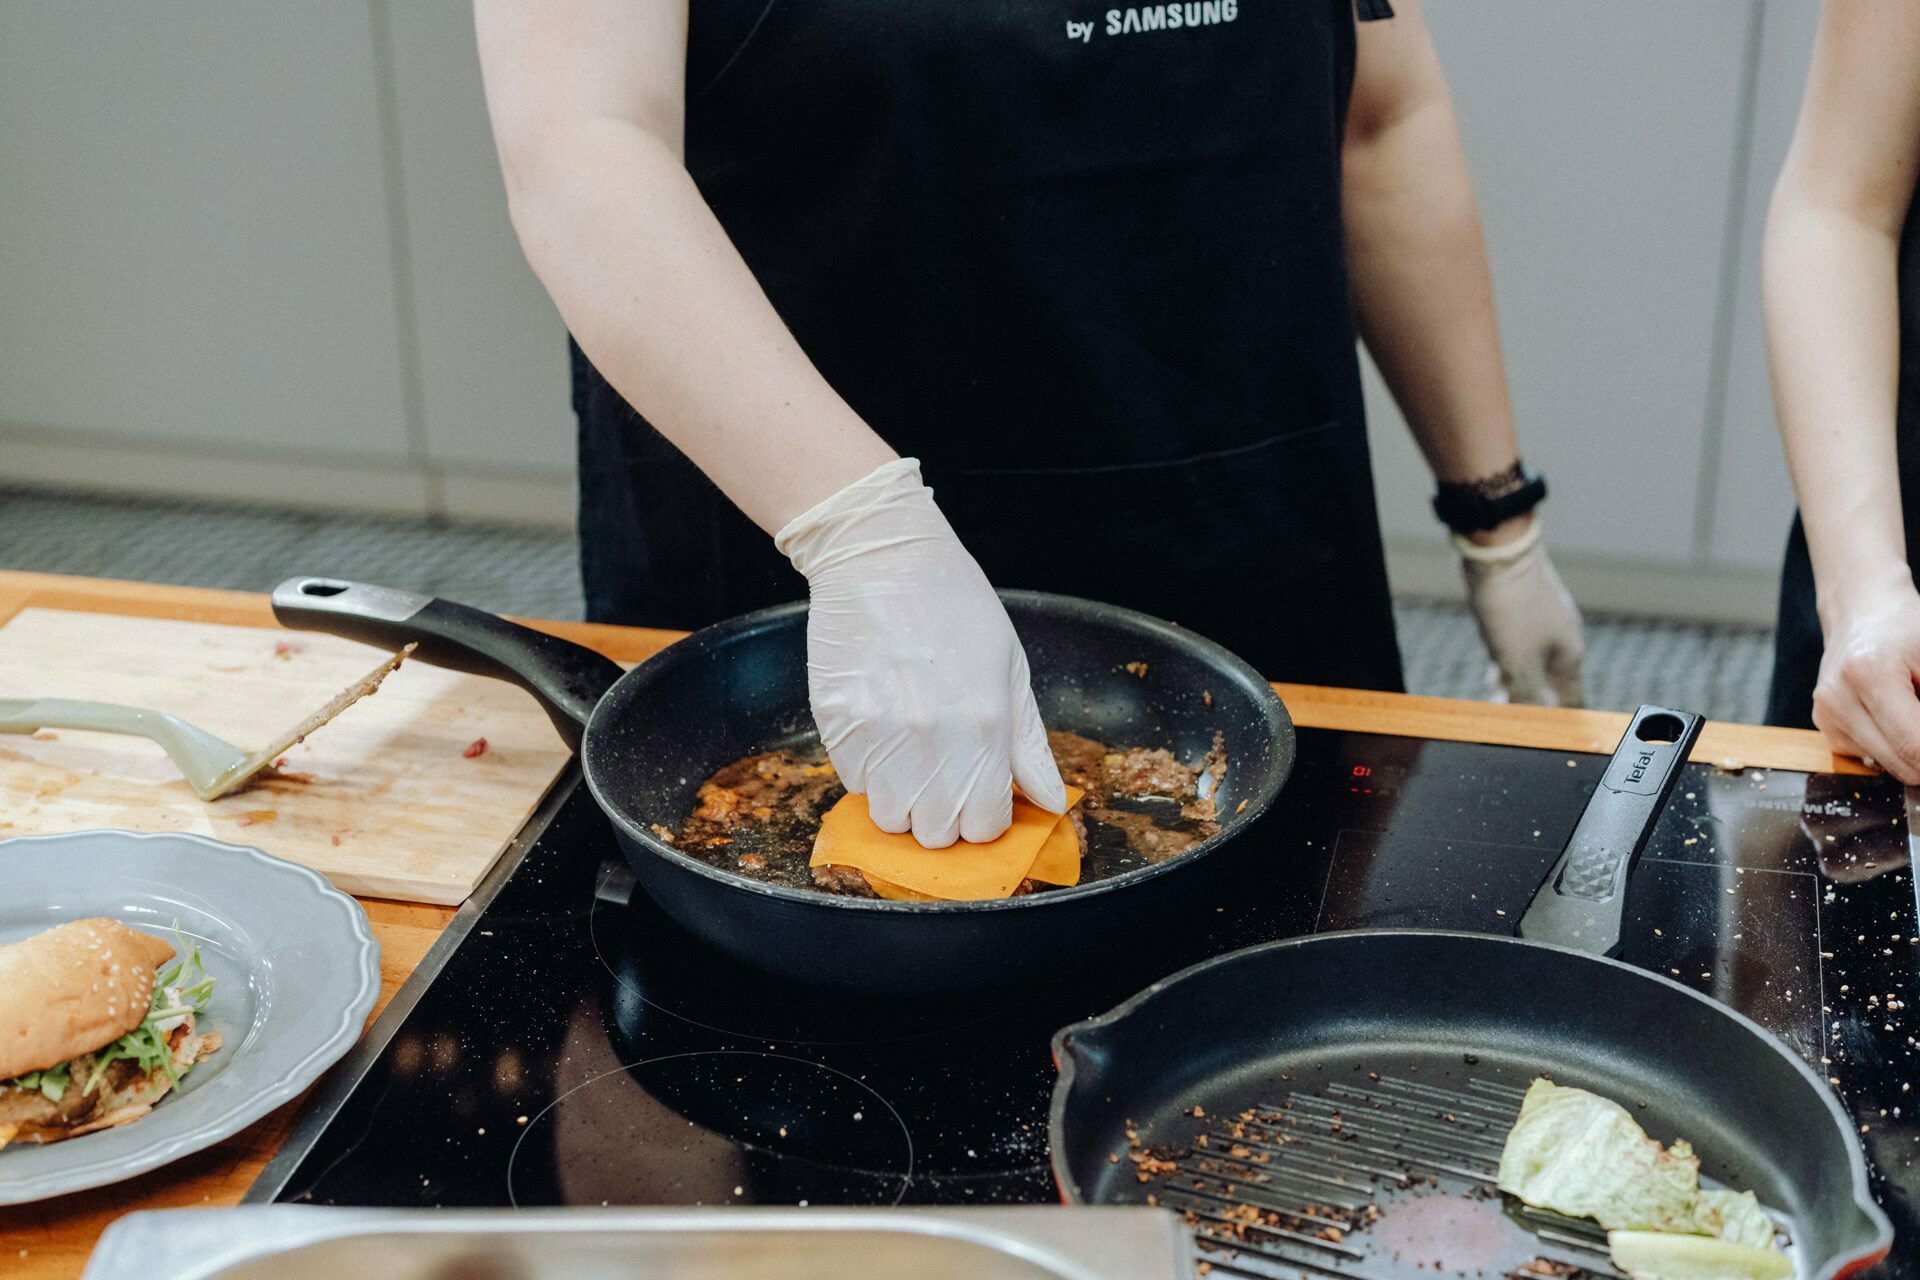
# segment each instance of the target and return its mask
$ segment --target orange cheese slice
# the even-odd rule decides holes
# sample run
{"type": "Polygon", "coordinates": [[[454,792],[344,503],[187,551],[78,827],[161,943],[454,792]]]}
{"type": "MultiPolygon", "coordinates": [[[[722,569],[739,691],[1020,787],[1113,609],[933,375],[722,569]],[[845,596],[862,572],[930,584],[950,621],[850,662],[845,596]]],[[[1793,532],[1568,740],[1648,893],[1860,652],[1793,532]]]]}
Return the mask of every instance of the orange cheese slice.
{"type": "MultiPolygon", "coordinates": [[[[1061,823],[1061,818],[1016,795],[1013,801],[1013,821],[1008,831],[996,840],[982,843],[961,842],[944,849],[924,849],[910,833],[886,833],[873,825],[865,795],[848,794],[824,815],[809,865],[831,864],[860,870],[882,897],[892,897],[887,888],[944,900],[1007,898],[1028,874],[1049,837],[1061,823]]],[[[1067,786],[1069,808],[1080,801],[1082,791],[1067,786]]],[[[1060,874],[1056,857],[1048,866],[1049,874],[1060,874]]],[[[1074,847],[1077,879],[1077,841],[1074,847]]]]}
{"type": "Polygon", "coordinates": [[[879,897],[890,900],[901,901],[940,901],[931,895],[919,893],[902,888],[876,876],[863,872],[863,878],[879,897]]]}
{"type": "MultiPolygon", "coordinates": [[[[1081,872],[1081,851],[1079,837],[1071,821],[1064,819],[1057,823],[1042,845],[1026,877],[1043,884],[1063,887],[1078,884],[1081,872]]],[[[862,872],[863,878],[879,897],[891,900],[920,901],[938,901],[933,895],[914,892],[868,873],[862,872]]]]}
{"type": "MultiPolygon", "coordinates": [[[[1078,883],[1081,872],[1081,851],[1079,837],[1071,821],[1064,818],[1059,821],[1043,843],[1025,877],[1041,883],[1056,886],[1071,886],[1078,883]]],[[[914,892],[863,871],[863,878],[879,897],[891,900],[920,901],[938,901],[933,895],[914,892]]]]}
{"type": "Polygon", "coordinates": [[[1056,886],[1071,886],[1078,884],[1081,873],[1081,854],[1080,841],[1072,821],[1062,816],[1042,845],[1032,865],[1027,872],[1027,877],[1041,883],[1056,886]]]}

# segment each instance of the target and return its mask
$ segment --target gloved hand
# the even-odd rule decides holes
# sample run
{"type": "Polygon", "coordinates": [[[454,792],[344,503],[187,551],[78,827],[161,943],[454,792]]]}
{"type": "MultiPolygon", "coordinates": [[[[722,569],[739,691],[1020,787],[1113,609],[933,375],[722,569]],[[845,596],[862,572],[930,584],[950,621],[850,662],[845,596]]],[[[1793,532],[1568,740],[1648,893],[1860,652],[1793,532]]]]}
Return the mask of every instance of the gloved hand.
{"type": "Polygon", "coordinates": [[[1452,539],[1461,559],[1469,603],[1493,663],[1498,686],[1510,701],[1571,707],[1584,706],[1580,669],[1584,651],[1581,615],[1548,558],[1536,519],[1526,533],[1508,544],[1482,547],[1456,534],[1452,539]]]}
{"type": "Polygon", "coordinates": [[[791,521],[776,537],[776,544],[809,581],[808,680],[813,713],[832,762],[849,791],[867,794],[872,818],[884,831],[907,832],[929,848],[997,838],[1011,825],[1011,781],[1037,806],[1063,813],[1066,794],[1033,698],[1028,662],[1002,604],[933,501],[915,459],[899,459],[883,465],[791,521]]]}

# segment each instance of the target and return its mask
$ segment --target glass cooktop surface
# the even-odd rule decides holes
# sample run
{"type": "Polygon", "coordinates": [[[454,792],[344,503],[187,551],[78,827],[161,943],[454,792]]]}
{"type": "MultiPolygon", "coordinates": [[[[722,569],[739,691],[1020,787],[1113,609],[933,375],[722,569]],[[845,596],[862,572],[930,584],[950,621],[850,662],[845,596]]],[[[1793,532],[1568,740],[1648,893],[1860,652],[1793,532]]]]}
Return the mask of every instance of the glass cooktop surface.
{"type": "MultiPolygon", "coordinates": [[[[1123,957],[1088,956],[1071,971],[1036,973],[1028,989],[990,998],[880,1000],[816,990],[736,964],[687,935],[639,891],[590,795],[573,779],[429,986],[382,1022],[249,1198],[334,1204],[417,1206],[534,1206],[564,1204],[978,1204],[1058,1200],[1046,1158],[1053,1030],[1117,1004],[1151,977],[1225,950],[1304,932],[1375,926],[1425,926],[1509,933],[1551,866],[1605,763],[1601,756],[1303,729],[1297,766],[1274,816],[1244,855],[1247,886],[1204,918],[1123,957]]],[[[1919,992],[1920,951],[1903,791],[1888,779],[1717,768],[1690,764],[1630,887],[1624,957],[1729,1002],[1781,1036],[1827,1076],[1858,1122],[1880,1196],[1904,1242],[1920,1240],[1920,1125],[1909,1083],[1920,1074],[1909,1003],[1919,992]]],[[[1920,1279],[1920,1261],[1897,1257],[1874,1275],[1920,1279]]]]}

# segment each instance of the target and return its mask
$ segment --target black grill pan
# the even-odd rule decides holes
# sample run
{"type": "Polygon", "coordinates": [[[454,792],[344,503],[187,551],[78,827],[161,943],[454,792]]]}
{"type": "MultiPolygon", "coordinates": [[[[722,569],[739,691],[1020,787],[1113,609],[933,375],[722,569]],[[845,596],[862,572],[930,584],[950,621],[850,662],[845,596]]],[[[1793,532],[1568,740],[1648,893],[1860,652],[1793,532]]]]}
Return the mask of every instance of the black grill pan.
{"type": "Polygon", "coordinates": [[[1640,707],[1559,861],[1511,937],[1424,930],[1359,930],[1277,942],[1209,960],[1155,984],[1108,1014],[1061,1030],[1053,1043],[1059,1074],[1051,1109],[1052,1162],[1068,1203],[1158,1203],[1185,1213],[1212,1248],[1216,1271],[1255,1275],[1365,1277],[1614,1275],[1592,1225],[1524,1212],[1492,1188],[1492,1170],[1524,1089],[1539,1074],[1627,1104],[1653,1137],[1692,1141],[1708,1179],[1757,1192],[1791,1244],[1802,1280],[1833,1280],[1887,1256],[1892,1229],[1869,1195],[1864,1158],[1848,1118],[1823,1082],[1787,1045],[1739,1013],[1676,982],[1608,957],[1618,946],[1626,883],[1701,727],[1697,715],[1640,707]]]}

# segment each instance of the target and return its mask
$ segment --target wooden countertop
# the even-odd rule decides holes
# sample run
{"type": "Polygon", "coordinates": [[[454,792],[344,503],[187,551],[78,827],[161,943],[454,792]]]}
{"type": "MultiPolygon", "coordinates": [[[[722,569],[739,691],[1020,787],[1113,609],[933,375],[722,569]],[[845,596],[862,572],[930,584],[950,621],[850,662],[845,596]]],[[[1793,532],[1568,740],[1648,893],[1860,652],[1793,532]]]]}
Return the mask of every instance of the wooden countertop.
{"type": "MultiPolygon", "coordinates": [[[[283,1141],[300,1104],[296,1100],[223,1143],[131,1181],[38,1203],[0,1208],[0,1272],[19,1280],[75,1276],[81,1271],[99,1233],[118,1215],[134,1209],[235,1204],[283,1141]]],[[[1627,713],[1547,709],[1285,684],[1276,685],[1298,724],[1603,754],[1610,751],[1627,723],[1627,713]]],[[[277,626],[265,595],[0,570],[0,626],[26,607],[91,611],[265,627],[277,626]]],[[[1832,756],[1814,733],[1712,722],[1705,728],[1693,758],[1712,762],[1818,771],[1865,772],[1858,762],[1832,756]]],[[[382,988],[375,1015],[416,967],[453,913],[449,908],[369,899],[362,900],[382,949],[382,988]]],[[[640,661],[679,637],[677,632],[529,619],[536,627],[594,647],[619,661],[640,661]]]]}

